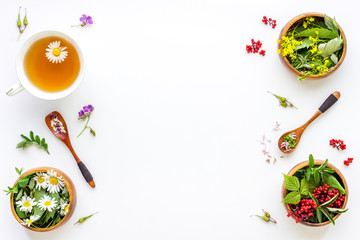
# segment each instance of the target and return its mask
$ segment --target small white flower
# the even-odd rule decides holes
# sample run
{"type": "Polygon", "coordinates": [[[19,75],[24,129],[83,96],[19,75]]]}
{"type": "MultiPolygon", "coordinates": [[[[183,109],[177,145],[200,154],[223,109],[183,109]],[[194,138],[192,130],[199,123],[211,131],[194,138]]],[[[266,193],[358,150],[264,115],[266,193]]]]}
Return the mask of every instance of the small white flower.
{"type": "Polygon", "coordinates": [[[48,176],[48,182],[47,191],[49,191],[51,193],[59,192],[63,189],[65,185],[63,181],[61,176],[57,176],[57,173],[52,170],[54,169],[51,169],[51,170],[47,172],[48,176]]]}
{"type": "Polygon", "coordinates": [[[16,204],[19,208],[20,206],[20,211],[22,211],[26,213],[27,212],[31,212],[33,207],[34,206],[36,205],[35,201],[36,200],[27,196],[23,196],[20,200],[16,202],[16,204]]]}
{"type": "Polygon", "coordinates": [[[39,201],[37,205],[43,210],[48,210],[50,212],[56,208],[57,206],[58,205],[56,200],[54,199],[56,198],[51,198],[50,196],[46,195],[44,195],[39,201]]]}
{"type": "Polygon", "coordinates": [[[48,186],[48,180],[49,176],[45,173],[39,172],[41,173],[36,173],[36,177],[35,175],[34,179],[36,183],[36,188],[40,190],[42,189],[40,188],[46,189],[48,186]]]}
{"type": "Polygon", "coordinates": [[[29,227],[33,222],[37,221],[40,217],[37,215],[33,215],[28,219],[24,219],[22,223],[20,224],[25,225],[27,225],[29,227]]]}
{"type": "Polygon", "coordinates": [[[50,62],[54,63],[60,63],[65,60],[68,54],[68,52],[67,51],[63,51],[68,47],[60,47],[60,41],[54,41],[48,45],[48,47],[46,50],[46,56],[50,62]]]}
{"type": "Polygon", "coordinates": [[[69,212],[69,203],[65,203],[61,204],[61,209],[60,214],[64,216],[65,215],[69,212]]]}

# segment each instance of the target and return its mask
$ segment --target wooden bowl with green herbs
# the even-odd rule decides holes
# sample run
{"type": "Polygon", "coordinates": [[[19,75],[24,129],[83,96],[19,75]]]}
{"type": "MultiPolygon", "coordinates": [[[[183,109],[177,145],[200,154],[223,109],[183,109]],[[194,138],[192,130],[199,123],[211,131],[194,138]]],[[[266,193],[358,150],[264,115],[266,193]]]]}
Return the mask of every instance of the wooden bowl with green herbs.
{"type": "Polygon", "coordinates": [[[76,203],[76,191],[73,183],[67,175],[58,169],[47,167],[38,167],[30,170],[21,175],[14,185],[11,193],[10,204],[13,215],[20,224],[31,230],[39,232],[43,232],[52,230],[64,224],[72,216],[76,203]]]}
{"type": "Polygon", "coordinates": [[[345,35],[341,27],[337,24],[336,20],[329,17],[324,14],[318,13],[310,12],[308,13],[300,14],[289,21],[281,30],[278,42],[278,53],[283,64],[292,72],[298,76],[299,80],[307,79],[314,80],[326,77],[333,73],[342,63],[345,57],[347,48],[345,35]]]}
{"type": "Polygon", "coordinates": [[[348,187],[344,177],[338,169],[327,161],[318,160],[314,160],[310,154],[309,161],[301,162],[291,169],[287,175],[284,174],[284,183],[282,189],[282,198],[289,217],[292,216],[297,224],[299,222],[306,225],[315,227],[327,225],[327,224],[331,223],[335,226],[335,220],[343,213],[347,211],[345,208],[348,200],[348,187]]]}

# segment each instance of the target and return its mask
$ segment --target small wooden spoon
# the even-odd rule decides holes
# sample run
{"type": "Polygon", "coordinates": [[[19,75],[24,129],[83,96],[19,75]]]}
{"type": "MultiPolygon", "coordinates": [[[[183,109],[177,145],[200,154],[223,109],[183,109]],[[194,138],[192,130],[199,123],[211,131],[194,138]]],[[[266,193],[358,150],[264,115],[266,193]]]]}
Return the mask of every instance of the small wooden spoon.
{"type": "Polygon", "coordinates": [[[66,123],[60,113],[56,111],[53,111],[45,117],[45,120],[46,124],[53,134],[59,139],[68,147],[75,159],[81,172],[85,179],[91,187],[95,188],[95,183],[91,174],[85,165],[79,158],[76,154],[71,144],[66,123]],[[61,122],[63,127],[65,131],[64,132],[60,132],[56,130],[55,131],[51,125],[51,121],[53,117],[57,117],[57,119],[61,122]]]}
{"type": "Polygon", "coordinates": [[[340,92],[336,91],[328,97],[316,112],[305,124],[298,128],[287,132],[282,135],[279,139],[278,142],[278,146],[280,150],[284,153],[288,154],[293,152],[298,145],[301,137],[304,131],[312,121],[313,121],[319,116],[332,106],[340,97],[340,92]],[[296,135],[296,140],[295,138],[296,143],[295,147],[290,149],[286,151],[285,147],[281,147],[281,143],[282,144],[284,140],[282,139],[287,135],[293,133],[297,134],[296,135]]]}

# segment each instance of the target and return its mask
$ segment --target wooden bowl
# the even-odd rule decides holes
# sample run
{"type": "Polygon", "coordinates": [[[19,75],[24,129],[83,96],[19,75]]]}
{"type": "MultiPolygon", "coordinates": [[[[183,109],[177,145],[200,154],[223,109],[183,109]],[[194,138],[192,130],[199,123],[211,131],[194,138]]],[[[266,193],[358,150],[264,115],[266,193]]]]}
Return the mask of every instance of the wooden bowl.
{"type": "Polygon", "coordinates": [[[49,170],[53,169],[53,171],[57,172],[58,176],[61,176],[69,193],[69,211],[60,222],[53,226],[48,228],[39,228],[29,227],[26,225],[22,225],[21,223],[23,222],[18,216],[15,210],[13,200],[14,196],[13,192],[11,195],[10,202],[11,210],[15,218],[21,225],[28,229],[38,232],[43,232],[50,231],[54,229],[59,227],[69,220],[72,215],[76,205],[76,190],[74,185],[70,178],[63,172],[55,168],[51,167],[38,167],[40,168],[35,168],[28,171],[21,175],[17,180],[14,185],[14,188],[17,182],[26,176],[37,172],[46,172],[49,170]]]}
{"type": "MultiPolygon", "coordinates": [[[[341,58],[340,58],[338,62],[332,69],[327,72],[322,74],[323,75],[307,75],[307,76],[303,73],[294,68],[290,63],[286,57],[281,54],[279,54],[281,61],[285,66],[285,67],[298,76],[306,76],[306,79],[311,80],[315,80],[323,78],[328,76],[334,72],[342,63],[346,54],[347,46],[346,38],[344,33],[342,29],[338,23],[338,26],[341,36],[344,41],[341,58]]],[[[310,12],[308,13],[304,13],[297,16],[290,20],[283,28],[280,33],[279,38],[278,48],[281,52],[281,43],[283,42],[282,37],[285,36],[290,27],[299,21],[302,21],[307,17],[324,18],[324,14],[314,12],[310,12]]]]}
{"type": "MultiPolygon", "coordinates": [[[[344,209],[346,206],[348,199],[349,192],[348,191],[348,187],[345,179],[339,169],[338,169],[333,165],[329,163],[327,163],[327,167],[328,167],[335,170],[335,172],[340,178],[345,189],[346,193],[344,202],[342,208],[344,209]]],[[[309,165],[309,161],[305,161],[298,164],[291,169],[287,175],[291,176],[295,174],[298,170],[305,167],[309,165]]],[[[332,222],[328,221],[320,223],[314,223],[299,221],[301,223],[308,226],[317,227],[326,225],[332,222]]],[[[282,188],[282,198],[283,200],[288,193],[288,191],[285,187],[285,183],[284,181],[282,188]]],[[[314,163],[319,166],[325,162],[321,160],[315,160],[314,163]]],[[[284,204],[287,212],[291,211],[289,205],[285,203],[284,204]]],[[[342,214],[337,214],[333,219],[335,220],[342,214]]],[[[292,217],[295,218],[293,214],[292,213],[292,217]]]]}

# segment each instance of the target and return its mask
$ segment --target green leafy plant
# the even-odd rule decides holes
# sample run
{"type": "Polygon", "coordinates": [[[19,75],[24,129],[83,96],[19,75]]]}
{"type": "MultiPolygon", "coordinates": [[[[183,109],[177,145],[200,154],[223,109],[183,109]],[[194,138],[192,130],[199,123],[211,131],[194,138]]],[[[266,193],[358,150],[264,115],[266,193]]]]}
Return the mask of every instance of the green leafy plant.
{"type": "Polygon", "coordinates": [[[281,47],[278,51],[278,53],[287,58],[290,64],[297,70],[304,73],[297,78],[301,81],[305,79],[309,75],[321,75],[331,70],[338,62],[341,57],[343,46],[345,43],[340,34],[338,25],[335,18],[331,19],[325,15],[324,18],[316,17],[307,17],[298,21],[289,28],[285,36],[282,36],[280,43],[281,47]]]}
{"type": "MultiPolygon", "coordinates": [[[[29,180],[23,179],[21,180],[13,187],[8,186],[8,190],[2,190],[7,193],[5,194],[8,195],[12,193],[18,193],[19,189],[19,187],[22,187],[26,185],[28,181],[29,180]]],[[[22,174],[23,168],[19,169],[15,167],[15,170],[20,177],[22,174]]]]}
{"type": "Polygon", "coordinates": [[[269,93],[275,97],[276,97],[279,102],[280,106],[285,107],[292,107],[296,109],[297,109],[287,98],[277,95],[271,92],[267,91],[269,93]]]}
{"type": "Polygon", "coordinates": [[[20,135],[24,140],[18,143],[16,147],[16,148],[20,148],[25,149],[31,145],[33,144],[37,145],[37,146],[45,151],[49,154],[50,154],[48,150],[48,145],[45,141],[45,138],[43,138],[41,139],[37,134],[35,137],[33,131],[30,131],[30,137],[26,137],[26,136],[22,134],[20,135]]]}

